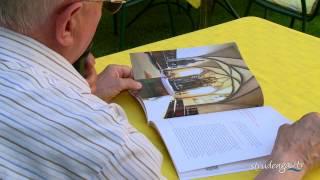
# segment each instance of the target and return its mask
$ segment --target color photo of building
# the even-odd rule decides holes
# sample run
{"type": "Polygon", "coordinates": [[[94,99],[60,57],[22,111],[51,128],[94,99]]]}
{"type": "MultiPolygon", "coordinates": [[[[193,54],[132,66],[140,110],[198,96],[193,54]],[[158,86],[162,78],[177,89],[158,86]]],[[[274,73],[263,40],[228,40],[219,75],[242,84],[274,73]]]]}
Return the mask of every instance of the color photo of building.
{"type": "MultiPolygon", "coordinates": [[[[136,79],[143,83],[144,87],[138,95],[143,99],[147,99],[152,98],[156,101],[154,97],[171,96],[172,100],[168,104],[168,108],[163,117],[168,118],[191,115],[220,111],[263,105],[263,99],[261,90],[257,82],[243,61],[237,47],[233,42],[229,44],[220,46],[214,46],[203,51],[199,48],[194,50],[195,53],[203,53],[194,55],[196,56],[185,57],[177,50],[164,51],[140,53],[131,55],[135,80],[136,79]]],[[[183,50],[186,54],[190,55],[192,53],[183,50]]],[[[192,48],[188,50],[192,51],[192,48]]]]}

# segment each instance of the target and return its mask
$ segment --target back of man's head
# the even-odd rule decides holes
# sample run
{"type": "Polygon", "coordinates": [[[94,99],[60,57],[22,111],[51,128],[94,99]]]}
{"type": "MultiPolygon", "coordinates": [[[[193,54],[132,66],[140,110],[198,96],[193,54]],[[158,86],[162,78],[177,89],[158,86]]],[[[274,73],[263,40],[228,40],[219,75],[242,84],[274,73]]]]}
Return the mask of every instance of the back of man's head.
{"type": "Polygon", "coordinates": [[[30,32],[34,29],[45,23],[53,12],[56,7],[65,0],[0,0],[0,26],[8,28],[21,33],[26,34],[30,32]]]}
{"type": "Polygon", "coordinates": [[[85,0],[0,0],[0,26],[10,29],[16,32],[27,36],[43,44],[52,50],[58,53],[67,59],[71,64],[75,62],[87,48],[92,40],[101,17],[103,1],[85,0]]]}

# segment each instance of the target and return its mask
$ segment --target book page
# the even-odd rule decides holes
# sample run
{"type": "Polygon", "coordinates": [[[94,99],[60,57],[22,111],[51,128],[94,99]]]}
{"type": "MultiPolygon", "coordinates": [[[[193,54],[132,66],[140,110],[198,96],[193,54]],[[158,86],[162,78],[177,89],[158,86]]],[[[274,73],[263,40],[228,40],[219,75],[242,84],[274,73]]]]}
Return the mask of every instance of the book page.
{"type": "Polygon", "coordinates": [[[244,108],[261,106],[263,102],[262,92],[256,80],[249,70],[242,58],[238,49],[235,43],[229,43],[220,45],[172,50],[152,52],[137,53],[131,54],[134,78],[142,83],[144,87],[140,91],[135,93],[144,104],[145,110],[147,115],[147,119],[152,121],[177,117],[202,114],[244,108]]]}
{"type": "Polygon", "coordinates": [[[266,156],[270,154],[277,134],[278,128],[285,123],[290,122],[270,107],[259,107],[257,108],[252,108],[207,114],[203,114],[196,116],[181,117],[168,120],[158,121],[154,122],[155,126],[159,132],[165,143],[178,172],[180,173],[229,163],[251,159],[266,156]]]}

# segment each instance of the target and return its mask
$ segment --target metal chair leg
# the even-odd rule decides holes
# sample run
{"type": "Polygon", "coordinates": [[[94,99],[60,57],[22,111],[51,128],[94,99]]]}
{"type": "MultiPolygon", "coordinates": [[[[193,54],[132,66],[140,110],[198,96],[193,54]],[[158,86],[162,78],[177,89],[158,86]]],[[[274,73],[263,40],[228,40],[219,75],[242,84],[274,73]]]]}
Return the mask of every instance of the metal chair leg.
{"type": "Polygon", "coordinates": [[[191,11],[192,7],[188,2],[187,6],[187,10],[189,14],[191,11]]]}
{"type": "Polygon", "coordinates": [[[294,28],[293,27],[295,23],[295,18],[293,17],[291,17],[290,28],[294,28]]]}
{"type": "Polygon", "coordinates": [[[114,14],[112,18],[112,22],[113,30],[114,35],[118,35],[118,22],[117,24],[118,20],[118,14],[114,14]]]}
{"type": "MultiPolygon", "coordinates": [[[[178,13],[181,13],[181,10],[178,6],[177,9],[178,13]]],[[[180,0],[176,0],[176,3],[179,4],[180,4],[180,0]]]]}
{"type": "Polygon", "coordinates": [[[170,21],[170,25],[172,37],[173,36],[177,35],[176,34],[173,21],[173,17],[170,3],[170,0],[166,0],[168,12],[169,17],[170,21]]]}
{"type": "Polygon", "coordinates": [[[127,27],[131,26],[135,21],[141,17],[151,8],[152,8],[155,0],[150,0],[146,6],[132,18],[130,22],[128,22],[127,27]]]}
{"type": "Polygon", "coordinates": [[[123,50],[125,46],[126,34],[126,17],[127,9],[126,7],[122,7],[122,9],[120,11],[120,35],[119,50],[123,50]]]}
{"type": "Polygon", "coordinates": [[[306,0],[302,1],[301,0],[302,6],[302,32],[305,32],[307,19],[307,13],[306,0]]]}
{"type": "Polygon", "coordinates": [[[248,16],[252,5],[254,1],[255,0],[249,0],[246,10],[244,16],[248,16]]]}
{"type": "Polygon", "coordinates": [[[227,7],[230,11],[229,11],[234,18],[240,18],[239,14],[237,12],[233,7],[229,1],[228,0],[224,0],[224,4],[225,3],[227,7]]]}
{"type": "Polygon", "coordinates": [[[128,6],[124,5],[123,6],[119,12],[120,23],[119,24],[119,31],[120,35],[119,42],[119,50],[123,50],[125,48],[126,38],[126,30],[127,28],[147,11],[150,9],[160,5],[167,5],[169,18],[170,18],[170,24],[171,32],[173,36],[176,35],[176,31],[175,31],[173,15],[172,10],[172,6],[175,5],[187,15],[191,22],[193,31],[195,29],[195,25],[193,20],[192,17],[188,11],[186,7],[177,2],[181,2],[178,0],[172,2],[171,0],[161,1],[161,2],[154,0],[149,0],[149,3],[128,23],[126,21],[127,14],[127,10],[128,6]]]}
{"type": "Polygon", "coordinates": [[[211,22],[211,16],[216,3],[216,1],[204,1],[205,5],[201,5],[200,7],[199,18],[199,27],[200,29],[209,27],[209,23],[211,22]]]}
{"type": "Polygon", "coordinates": [[[268,11],[268,9],[266,8],[264,8],[264,19],[267,19],[268,11]]]}
{"type": "Polygon", "coordinates": [[[303,19],[302,22],[302,32],[305,32],[306,30],[306,19],[303,19]]]}

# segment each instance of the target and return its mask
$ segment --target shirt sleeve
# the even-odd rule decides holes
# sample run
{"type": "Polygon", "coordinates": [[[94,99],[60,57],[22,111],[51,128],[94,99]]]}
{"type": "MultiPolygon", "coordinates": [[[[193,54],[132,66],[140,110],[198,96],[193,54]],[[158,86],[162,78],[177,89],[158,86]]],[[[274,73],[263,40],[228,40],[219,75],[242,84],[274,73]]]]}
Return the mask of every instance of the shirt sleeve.
{"type": "MultiPolygon", "coordinates": [[[[119,105],[115,104],[107,104],[104,102],[100,102],[102,106],[108,106],[108,109],[113,113],[113,117],[122,127],[122,136],[124,139],[124,143],[119,148],[116,152],[115,157],[120,162],[112,164],[110,161],[106,163],[100,173],[100,177],[106,177],[112,179],[165,179],[161,174],[162,156],[152,143],[141,133],[136,130],[128,121],[128,119],[123,109],[119,105]]],[[[100,98],[95,101],[99,102],[100,98]]],[[[94,99],[95,97],[89,97],[94,99]]]]}

